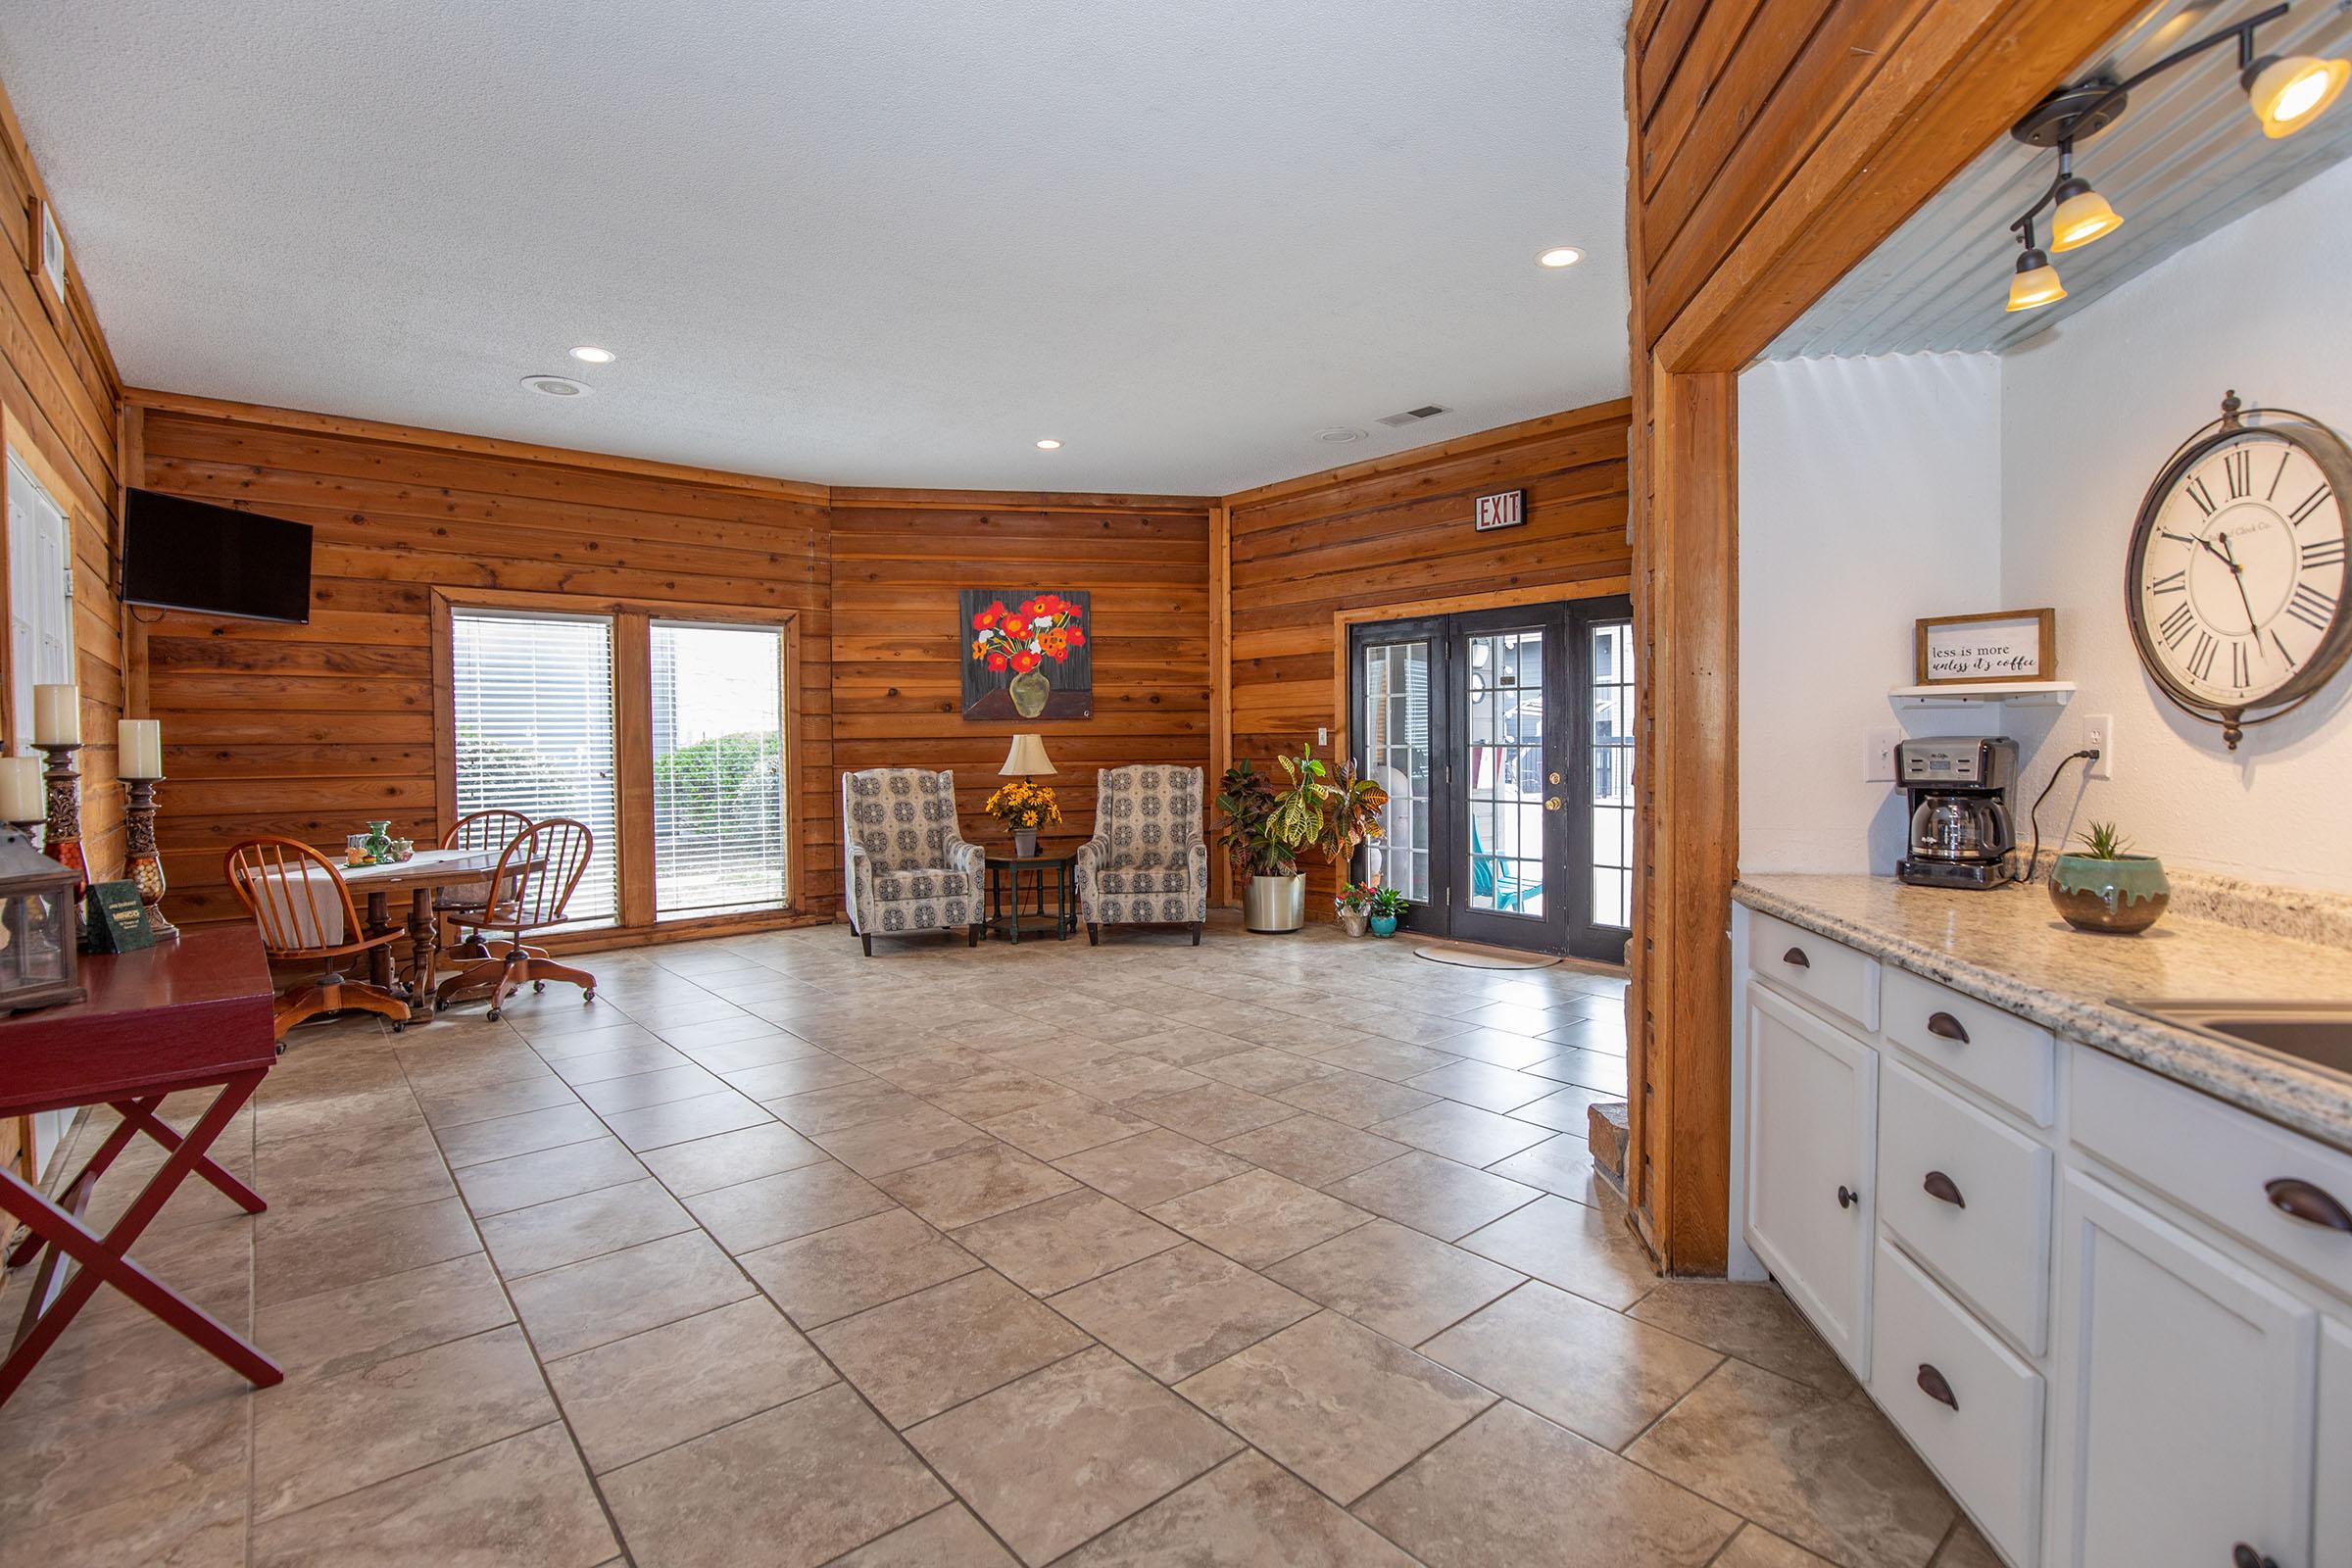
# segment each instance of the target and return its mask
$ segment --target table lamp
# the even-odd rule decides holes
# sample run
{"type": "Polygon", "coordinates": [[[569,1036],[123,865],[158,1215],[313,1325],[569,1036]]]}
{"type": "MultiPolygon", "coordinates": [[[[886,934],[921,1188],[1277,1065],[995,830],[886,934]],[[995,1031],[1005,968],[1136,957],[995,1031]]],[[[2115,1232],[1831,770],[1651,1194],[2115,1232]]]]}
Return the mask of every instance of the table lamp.
{"type": "Polygon", "coordinates": [[[1023,733],[1013,735],[1004,762],[999,770],[1000,776],[1026,777],[1054,776],[1056,771],[1047,755],[1040,733],[1023,733]]]}

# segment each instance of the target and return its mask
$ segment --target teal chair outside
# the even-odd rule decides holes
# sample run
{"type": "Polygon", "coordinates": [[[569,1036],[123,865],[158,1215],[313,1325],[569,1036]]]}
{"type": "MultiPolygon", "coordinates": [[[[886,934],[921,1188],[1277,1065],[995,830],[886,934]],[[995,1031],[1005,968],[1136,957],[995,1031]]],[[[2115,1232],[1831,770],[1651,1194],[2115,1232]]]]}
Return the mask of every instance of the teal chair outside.
{"type": "Polygon", "coordinates": [[[1528,879],[1513,871],[1498,871],[1496,860],[1486,855],[1474,816],[1470,823],[1471,865],[1474,897],[1491,900],[1495,908],[1517,912],[1531,894],[1541,890],[1541,878],[1528,879]]]}

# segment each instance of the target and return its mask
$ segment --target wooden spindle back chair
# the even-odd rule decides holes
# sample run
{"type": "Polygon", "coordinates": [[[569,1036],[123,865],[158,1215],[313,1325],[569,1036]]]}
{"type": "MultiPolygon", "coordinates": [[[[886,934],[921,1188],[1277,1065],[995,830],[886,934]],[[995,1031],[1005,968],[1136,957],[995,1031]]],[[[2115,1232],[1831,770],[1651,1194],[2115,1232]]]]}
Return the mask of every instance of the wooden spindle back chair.
{"type": "Polygon", "coordinates": [[[396,1032],[412,1017],[409,1003],[382,987],[346,978],[330,960],[365,954],[398,941],[404,933],[396,929],[370,937],[361,935],[361,921],[341,873],[328,856],[297,840],[265,836],[237,843],[225,854],[224,871],[231,890],[256,919],[271,962],[323,961],[327,965],[318,979],[280,992],[273,1015],[273,1032],[280,1041],[293,1026],[319,1014],[352,1008],[391,1018],[396,1032]]]}
{"type": "MultiPolygon", "coordinates": [[[[487,808],[461,817],[441,839],[443,850],[503,851],[533,826],[530,816],[510,808],[487,808]]],[[[438,922],[445,924],[457,913],[485,910],[494,901],[492,882],[487,876],[481,881],[443,888],[435,898],[434,908],[438,922]]],[[[488,955],[477,930],[468,932],[457,948],[457,956],[470,961],[488,955]]],[[[434,982],[430,971],[419,980],[419,990],[430,990],[434,982]]],[[[437,931],[435,949],[443,945],[437,931]]]]}
{"type": "Polygon", "coordinates": [[[523,934],[564,923],[568,903],[594,855],[594,832],[577,819],[556,817],[541,820],[507,845],[491,877],[492,902],[485,909],[453,913],[452,922],[474,933],[478,941],[502,933],[501,943],[483,942],[487,955],[442,982],[435,991],[435,1009],[445,1008],[457,994],[489,986],[489,1018],[499,1018],[507,995],[526,980],[540,993],[549,979],[580,985],[584,1001],[594,1001],[596,980],[592,973],[554,962],[546,949],[525,944],[523,934]]]}

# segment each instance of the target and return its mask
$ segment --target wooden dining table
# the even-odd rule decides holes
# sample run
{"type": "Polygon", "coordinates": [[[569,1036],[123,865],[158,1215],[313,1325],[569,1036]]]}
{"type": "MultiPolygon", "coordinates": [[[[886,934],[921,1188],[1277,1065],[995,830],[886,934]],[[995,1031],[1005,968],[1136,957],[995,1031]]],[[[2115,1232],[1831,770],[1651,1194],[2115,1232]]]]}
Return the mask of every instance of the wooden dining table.
{"type": "MultiPolygon", "coordinates": [[[[410,902],[406,927],[410,937],[410,956],[402,978],[410,985],[414,1023],[422,1023],[435,1016],[427,998],[417,994],[430,972],[439,933],[434,898],[441,889],[485,883],[500,862],[502,848],[419,850],[408,860],[383,865],[342,868],[343,879],[356,899],[365,894],[364,923],[367,936],[376,936],[396,929],[391,901],[405,894],[410,902]]],[[[395,988],[393,945],[385,945],[369,953],[370,982],[386,989],[395,988]]],[[[520,863],[510,869],[529,869],[520,863]]]]}

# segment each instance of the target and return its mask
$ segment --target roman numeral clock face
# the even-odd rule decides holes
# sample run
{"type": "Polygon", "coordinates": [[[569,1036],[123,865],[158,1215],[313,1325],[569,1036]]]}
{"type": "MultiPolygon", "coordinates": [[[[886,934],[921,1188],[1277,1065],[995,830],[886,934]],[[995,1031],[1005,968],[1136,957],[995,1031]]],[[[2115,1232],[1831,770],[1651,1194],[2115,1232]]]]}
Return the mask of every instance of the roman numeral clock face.
{"type": "Polygon", "coordinates": [[[2143,662],[2171,697],[2192,710],[2233,720],[2245,710],[2292,701],[2317,688],[2342,660],[2346,636],[2346,510],[2352,501],[2341,492],[2352,453],[2338,461],[2330,432],[2296,424],[2319,440],[2309,447],[2269,427],[2227,430],[2193,448],[2143,506],[2132,545],[2133,628],[2143,662]]]}

